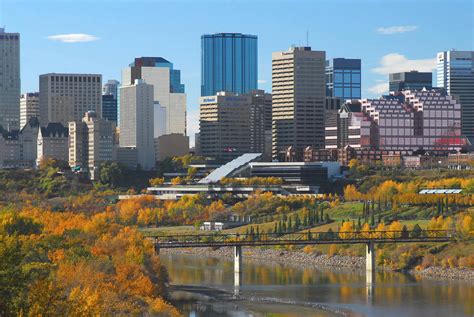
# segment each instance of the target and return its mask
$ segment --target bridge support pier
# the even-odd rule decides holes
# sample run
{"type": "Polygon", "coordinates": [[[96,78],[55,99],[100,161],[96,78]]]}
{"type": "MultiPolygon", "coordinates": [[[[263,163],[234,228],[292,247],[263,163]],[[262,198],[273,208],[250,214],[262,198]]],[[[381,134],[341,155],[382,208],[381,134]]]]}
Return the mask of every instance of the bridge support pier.
{"type": "Polygon", "coordinates": [[[154,239],[153,246],[153,255],[155,256],[159,256],[160,252],[160,246],[157,242],[157,239],[154,239]]]}
{"type": "Polygon", "coordinates": [[[234,246],[234,287],[238,287],[242,285],[242,274],[243,270],[242,263],[242,247],[240,246],[234,246]]]}
{"type": "Polygon", "coordinates": [[[366,246],[366,271],[368,275],[372,272],[375,272],[375,249],[374,242],[370,241],[366,246]]]}

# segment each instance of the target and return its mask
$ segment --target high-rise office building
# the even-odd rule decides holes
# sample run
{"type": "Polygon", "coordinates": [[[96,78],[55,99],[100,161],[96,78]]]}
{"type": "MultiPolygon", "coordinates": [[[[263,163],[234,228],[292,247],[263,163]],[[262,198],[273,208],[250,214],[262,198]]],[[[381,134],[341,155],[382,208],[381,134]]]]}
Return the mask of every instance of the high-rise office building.
{"type": "Polygon", "coordinates": [[[119,140],[120,147],[127,148],[135,148],[137,153],[137,162],[143,170],[152,170],[155,166],[154,131],[154,121],[153,117],[154,101],[154,86],[146,83],[142,80],[136,79],[133,85],[122,85],[120,89],[120,136],[119,140]]]}
{"type": "Polygon", "coordinates": [[[229,92],[220,92],[214,96],[200,97],[200,135],[201,155],[221,159],[225,161],[229,161],[245,153],[250,153],[250,135],[249,108],[251,101],[250,95],[239,95],[229,92]]]}
{"type": "Polygon", "coordinates": [[[420,72],[413,70],[414,71],[407,72],[393,73],[389,74],[389,91],[394,92],[398,92],[404,90],[420,90],[424,88],[429,89],[433,89],[432,80],[432,72],[420,72]]]}
{"type": "Polygon", "coordinates": [[[288,51],[272,53],[272,157],[281,159],[291,145],[299,154],[305,147],[310,146],[319,149],[324,147],[324,141],[325,131],[324,127],[326,95],[325,68],[325,51],[312,51],[310,47],[292,47],[288,51]]]}
{"type": "Polygon", "coordinates": [[[326,93],[328,97],[339,98],[343,100],[352,99],[361,99],[361,60],[358,59],[335,58],[330,60],[326,61],[326,93]]]}
{"type": "Polygon", "coordinates": [[[161,57],[141,57],[136,59],[131,63],[129,67],[122,69],[122,85],[132,85],[136,79],[141,79],[154,87],[154,110],[153,114],[154,120],[154,137],[156,138],[162,135],[176,133],[186,135],[186,101],[185,86],[181,82],[181,71],[173,68],[173,64],[167,60],[161,57]]]}
{"type": "Polygon", "coordinates": [[[239,94],[247,93],[251,90],[257,89],[258,71],[257,36],[238,33],[219,33],[215,34],[206,34],[201,37],[201,96],[212,96],[221,91],[231,92],[239,94]]]}
{"type": "Polygon", "coordinates": [[[28,122],[30,118],[35,117],[39,117],[39,95],[38,91],[33,93],[25,93],[21,95],[20,102],[20,128],[23,128],[28,122]]]}
{"type": "Polygon", "coordinates": [[[121,83],[116,80],[108,80],[102,87],[102,118],[107,120],[116,122],[117,124],[118,118],[118,90],[121,83]]]}
{"type": "Polygon", "coordinates": [[[264,153],[267,159],[271,159],[271,146],[272,104],[272,95],[262,90],[253,90],[248,94],[251,96],[250,113],[249,121],[250,125],[250,152],[255,153],[264,153]]]}
{"type": "Polygon", "coordinates": [[[270,131],[268,130],[271,126],[271,121],[269,113],[269,107],[271,110],[271,95],[266,93],[262,90],[253,90],[247,94],[235,94],[231,92],[220,92],[213,96],[200,97],[200,132],[198,138],[199,151],[203,155],[227,161],[246,153],[266,153],[270,159],[271,153],[269,149],[271,146],[270,131]]]}
{"type": "Polygon", "coordinates": [[[69,165],[73,168],[80,168],[86,170],[92,180],[97,179],[99,170],[101,163],[112,160],[114,141],[113,142],[115,126],[114,122],[98,118],[95,112],[90,111],[85,114],[81,122],[75,121],[69,122],[69,165]]]}
{"type": "Polygon", "coordinates": [[[20,129],[20,96],[21,92],[20,75],[20,37],[19,33],[6,33],[4,28],[0,28],[0,126],[7,130],[16,129],[20,129]]]}
{"type": "Polygon", "coordinates": [[[40,125],[44,126],[51,122],[60,123],[67,127],[69,121],[80,121],[86,111],[93,111],[99,114],[102,114],[102,83],[102,76],[98,74],[68,74],[51,73],[40,75],[39,113],[40,125]]]}
{"type": "Polygon", "coordinates": [[[474,142],[474,51],[458,51],[453,50],[437,53],[437,87],[445,89],[448,94],[456,98],[461,103],[462,130],[462,134],[468,137],[473,144],[474,142]]]}
{"type": "Polygon", "coordinates": [[[108,80],[107,83],[103,84],[102,89],[102,95],[111,95],[115,98],[113,99],[118,99],[118,90],[120,86],[120,82],[116,80],[108,80]]]}

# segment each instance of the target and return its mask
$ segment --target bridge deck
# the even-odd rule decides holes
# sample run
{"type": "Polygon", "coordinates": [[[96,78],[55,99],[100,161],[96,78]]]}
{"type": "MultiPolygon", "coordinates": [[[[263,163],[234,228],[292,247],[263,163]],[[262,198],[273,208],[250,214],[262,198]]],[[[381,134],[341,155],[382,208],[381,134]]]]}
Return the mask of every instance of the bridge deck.
{"type": "Polygon", "coordinates": [[[149,236],[153,241],[156,247],[161,248],[180,248],[213,247],[248,246],[302,245],[325,244],[354,244],[381,243],[405,243],[428,242],[446,242],[455,240],[455,232],[451,231],[437,230],[424,230],[420,231],[379,231],[359,232],[299,232],[283,234],[266,233],[256,234],[222,234],[218,233],[214,234],[192,235],[163,235],[149,236]]]}

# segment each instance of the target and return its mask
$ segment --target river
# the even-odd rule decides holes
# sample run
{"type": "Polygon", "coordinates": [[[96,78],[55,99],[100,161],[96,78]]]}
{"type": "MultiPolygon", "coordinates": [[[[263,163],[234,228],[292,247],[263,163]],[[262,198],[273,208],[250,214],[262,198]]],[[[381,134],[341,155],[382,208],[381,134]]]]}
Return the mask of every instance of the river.
{"type": "Polygon", "coordinates": [[[375,283],[368,286],[364,272],[359,270],[343,270],[324,268],[304,268],[284,265],[270,261],[264,263],[244,259],[243,278],[243,285],[236,291],[233,285],[233,262],[226,259],[200,257],[188,254],[179,254],[163,253],[161,257],[163,264],[168,268],[176,304],[186,316],[198,317],[203,316],[375,316],[393,317],[406,316],[420,317],[425,316],[435,317],[474,316],[474,283],[463,281],[441,281],[392,272],[375,272],[375,283]]]}

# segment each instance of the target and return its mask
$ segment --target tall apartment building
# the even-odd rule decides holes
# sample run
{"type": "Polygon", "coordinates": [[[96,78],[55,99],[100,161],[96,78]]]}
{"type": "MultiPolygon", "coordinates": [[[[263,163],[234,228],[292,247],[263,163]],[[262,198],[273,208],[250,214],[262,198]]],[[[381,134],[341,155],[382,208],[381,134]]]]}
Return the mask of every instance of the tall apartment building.
{"type": "Polygon", "coordinates": [[[75,121],[69,122],[69,164],[72,169],[82,169],[87,171],[92,180],[97,179],[100,166],[103,162],[110,161],[113,159],[114,134],[115,126],[114,122],[98,118],[96,112],[88,111],[84,116],[81,122],[75,121]]]}
{"type": "Polygon", "coordinates": [[[324,148],[324,130],[326,95],[325,68],[326,55],[324,51],[312,51],[310,47],[292,47],[288,51],[272,53],[272,157],[281,160],[290,146],[302,155],[303,149],[308,146],[312,146],[316,149],[324,148]]]}
{"type": "Polygon", "coordinates": [[[94,111],[99,114],[102,114],[102,76],[98,74],[69,74],[49,73],[40,76],[39,111],[41,125],[44,126],[51,122],[60,123],[67,127],[69,121],[80,121],[84,113],[88,111],[94,111]]]}
{"type": "Polygon", "coordinates": [[[206,34],[201,36],[201,96],[212,96],[222,91],[231,92],[239,94],[249,93],[252,90],[257,89],[258,72],[257,37],[258,36],[238,33],[218,33],[216,34],[206,34]]]}
{"type": "Polygon", "coordinates": [[[162,135],[176,133],[186,135],[186,101],[185,86],[181,82],[181,71],[173,68],[173,64],[167,60],[161,57],[141,57],[136,59],[128,67],[122,70],[122,84],[125,86],[133,85],[136,79],[144,80],[148,84],[154,86],[154,110],[153,114],[154,120],[154,137],[156,138],[162,135]]]}
{"type": "Polygon", "coordinates": [[[407,72],[393,73],[389,74],[389,91],[394,92],[398,92],[404,90],[420,90],[424,88],[429,89],[433,89],[432,80],[432,72],[420,72],[413,70],[414,71],[407,72]]]}
{"type": "Polygon", "coordinates": [[[448,94],[456,98],[461,103],[462,130],[462,134],[466,136],[474,143],[474,51],[458,51],[453,50],[437,53],[437,86],[445,89],[448,94]]]}
{"type": "Polygon", "coordinates": [[[361,99],[361,60],[358,59],[335,58],[330,60],[326,61],[326,96],[334,98],[339,98],[343,100],[352,99],[361,99]]]}
{"type": "Polygon", "coordinates": [[[21,87],[20,80],[20,37],[19,33],[6,33],[4,28],[0,28],[0,126],[7,130],[18,129],[20,128],[20,91],[21,87]]]}
{"type": "Polygon", "coordinates": [[[445,154],[451,151],[459,151],[467,144],[466,140],[461,134],[461,106],[456,99],[438,90],[407,90],[395,95],[385,96],[379,99],[365,99],[344,105],[338,113],[336,120],[328,120],[326,127],[326,149],[332,149],[341,148],[348,145],[355,149],[361,149],[406,152],[422,150],[436,154],[445,154]]]}
{"type": "Polygon", "coordinates": [[[136,79],[133,85],[124,85],[120,87],[120,147],[131,148],[136,148],[137,156],[137,162],[143,170],[152,170],[155,166],[154,133],[154,122],[153,118],[154,102],[154,86],[146,83],[142,80],[136,79]]]}
{"type": "Polygon", "coordinates": [[[25,93],[21,95],[20,102],[20,128],[23,128],[28,122],[30,118],[35,117],[39,118],[39,95],[38,91],[33,93],[25,93]]]}
{"type": "Polygon", "coordinates": [[[49,159],[53,159],[66,162],[68,161],[68,149],[69,141],[68,143],[69,133],[68,128],[63,126],[61,123],[49,123],[44,127],[40,127],[37,140],[37,157],[36,164],[39,165],[42,160],[49,159]]]}
{"type": "Polygon", "coordinates": [[[107,120],[116,122],[117,124],[118,118],[118,91],[120,84],[117,80],[108,80],[102,87],[102,118],[107,120]]]}

